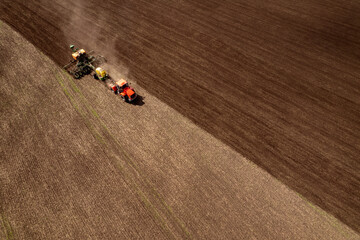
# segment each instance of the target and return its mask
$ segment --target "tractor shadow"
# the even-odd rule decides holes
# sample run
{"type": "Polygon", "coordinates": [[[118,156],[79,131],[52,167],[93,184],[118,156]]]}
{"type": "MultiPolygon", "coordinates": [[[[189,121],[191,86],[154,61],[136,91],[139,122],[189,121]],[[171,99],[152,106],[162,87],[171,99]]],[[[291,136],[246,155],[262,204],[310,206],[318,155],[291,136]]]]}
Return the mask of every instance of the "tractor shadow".
{"type": "Polygon", "coordinates": [[[143,101],[145,98],[145,97],[138,95],[136,99],[135,98],[134,102],[132,102],[133,105],[140,106],[144,105],[146,103],[143,101]]]}

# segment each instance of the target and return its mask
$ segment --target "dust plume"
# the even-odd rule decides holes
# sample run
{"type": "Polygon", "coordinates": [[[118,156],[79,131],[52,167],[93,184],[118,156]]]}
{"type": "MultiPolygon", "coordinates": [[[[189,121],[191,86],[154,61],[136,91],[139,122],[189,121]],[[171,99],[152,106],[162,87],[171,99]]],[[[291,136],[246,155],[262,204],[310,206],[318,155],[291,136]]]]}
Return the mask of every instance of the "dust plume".
{"type": "Polygon", "coordinates": [[[107,14],[95,4],[88,1],[76,1],[76,2],[67,0],[58,3],[62,5],[72,5],[71,14],[69,14],[68,23],[61,27],[68,45],[73,44],[78,48],[84,48],[87,52],[94,51],[91,55],[98,56],[98,55],[102,56],[106,59],[105,63],[101,64],[101,67],[107,71],[108,73],[114,80],[122,78],[127,79],[127,77],[129,70],[121,60],[115,57],[114,51],[116,51],[116,43],[119,38],[118,33],[109,27],[107,20],[107,14]],[[82,26],[81,31],[75,31],[74,26],[78,26],[82,26]]]}

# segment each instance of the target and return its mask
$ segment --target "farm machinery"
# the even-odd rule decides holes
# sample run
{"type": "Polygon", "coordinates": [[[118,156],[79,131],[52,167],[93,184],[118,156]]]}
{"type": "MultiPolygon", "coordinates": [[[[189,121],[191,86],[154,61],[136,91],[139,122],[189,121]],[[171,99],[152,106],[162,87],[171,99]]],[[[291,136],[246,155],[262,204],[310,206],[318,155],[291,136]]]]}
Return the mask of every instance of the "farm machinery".
{"type": "Polygon", "coordinates": [[[102,64],[105,60],[103,56],[95,56],[89,55],[93,52],[92,51],[88,53],[83,49],[76,49],[74,45],[70,45],[70,49],[72,50],[72,57],[73,59],[67,64],[63,67],[64,69],[76,79],[79,79],[84,76],[90,74],[94,69],[95,71],[95,66],[102,64]]]}
{"type": "Polygon", "coordinates": [[[118,90],[118,93],[123,100],[123,101],[128,102],[132,102],[136,99],[137,95],[135,91],[132,87],[130,87],[126,80],[122,79],[118,80],[120,81],[115,82],[115,85],[118,90]]]}
{"type": "Polygon", "coordinates": [[[137,94],[133,88],[129,86],[128,82],[123,79],[118,80],[120,81],[115,81],[108,75],[106,71],[98,66],[105,62],[104,57],[99,55],[95,57],[89,54],[83,49],[77,49],[74,45],[70,45],[70,49],[73,51],[72,55],[73,59],[66,65],[63,68],[76,79],[79,79],[84,76],[90,74],[94,71],[93,75],[94,79],[103,81],[107,87],[117,95],[121,97],[123,101],[128,103],[133,102],[137,98],[137,94]]]}
{"type": "Polygon", "coordinates": [[[112,79],[110,77],[106,72],[106,71],[99,67],[97,69],[96,67],[93,77],[98,80],[102,80],[109,89],[115,94],[120,96],[124,102],[128,102],[128,103],[132,102],[136,99],[137,95],[135,91],[132,87],[130,87],[127,81],[123,79],[118,80],[120,81],[115,81],[112,79]]]}

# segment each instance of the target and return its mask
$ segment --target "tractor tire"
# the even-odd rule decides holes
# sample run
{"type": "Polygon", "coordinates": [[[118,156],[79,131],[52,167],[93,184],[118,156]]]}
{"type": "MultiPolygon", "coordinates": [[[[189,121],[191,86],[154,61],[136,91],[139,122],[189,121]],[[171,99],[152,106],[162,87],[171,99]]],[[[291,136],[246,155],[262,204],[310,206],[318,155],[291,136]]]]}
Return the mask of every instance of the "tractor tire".
{"type": "Polygon", "coordinates": [[[99,80],[98,75],[97,77],[96,72],[93,76],[94,79],[99,80]]]}
{"type": "Polygon", "coordinates": [[[91,73],[91,69],[92,68],[88,67],[86,69],[86,75],[90,74],[91,73]]]}
{"type": "Polygon", "coordinates": [[[75,72],[74,75],[75,80],[76,79],[80,79],[81,78],[81,74],[80,76],[79,72],[75,72]]]}
{"type": "Polygon", "coordinates": [[[128,96],[121,96],[123,101],[127,103],[129,102],[128,96]]]}

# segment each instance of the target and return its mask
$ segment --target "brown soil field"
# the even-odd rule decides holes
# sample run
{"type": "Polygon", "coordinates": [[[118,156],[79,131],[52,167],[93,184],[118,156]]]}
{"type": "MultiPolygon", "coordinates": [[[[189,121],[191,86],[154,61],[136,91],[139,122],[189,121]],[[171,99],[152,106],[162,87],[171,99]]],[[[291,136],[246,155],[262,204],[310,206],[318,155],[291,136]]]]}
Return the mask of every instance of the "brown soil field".
{"type": "Polygon", "coordinates": [[[77,82],[6,24],[2,24],[0,42],[2,67],[0,76],[4,80],[1,89],[1,140],[0,187],[1,239],[208,239],[355,239],[359,236],[336,219],[310,203],[217,139],[153,96],[136,84],[135,88],[142,93],[144,105],[128,105],[104,87],[102,83],[88,76],[77,82]]]}
{"type": "MultiPolygon", "coordinates": [[[[262,168],[281,182],[358,232],[360,228],[360,163],[360,49],[360,19],[358,2],[332,1],[222,1],[155,1],[150,3],[145,1],[77,1],[37,1],[3,0],[0,6],[0,17],[61,67],[70,59],[68,45],[73,43],[86,49],[93,49],[106,56],[111,64],[109,72],[123,75],[177,111],[213,136],[207,144],[218,139],[262,168]]],[[[108,108],[103,114],[109,123],[123,123],[116,116],[136,117],[144,120],[138,125],[129,121],[129,131],[136,129],[144,137],[151,130],[155,139],[133,146],[130,139],[122,140],[147,156],[152,153],[140,149],[145,146],[154,147],[153,154],[160,154],[164,159],[173,158],[184,149],[190,154],[179,141],[173,146],[171,154],[161,155],[161,145],[154,140],[167,129],[167,118],[159,120],[165,126],[147,125],[144,115],[149,110],[151,95],[145,96],[144,106],[113,105],[112,110],[98,88],[84,81],[78,81],[85,100],[101,105],[96,111],[108,108]]],[[[220,230],[208,229],[209,236],[205,235],[204,227],[214,226],[205,220],[203,227],[189,229],[194,222],[186,214],[194,211],[200,214],[198,219],[207,219],[195,203],[184,216],[180,213],[183,205],[168,212],[165,205],[160,215],[164,221],[171,219],[169,212],[175,211],[182,221],[177,222],[174,217],[168,228],[161,228],[166,234],[173,233],[178,237],[185,237],[189,231],[195,238],[221,236],[229,238],[242,232],[229,222],[214,219],[220,213],[229,213],[221,210],[221,203],[214,216],[209,217],[220,230]]],[[[171,174],[167,177],[165,169],[157,178],[153,172],[162,160],[147,160],[136,162],[157,190],[165,188],[174,195],[175,189],[170,188],[171,174]]],[[[213,164],[198,166],[199,179],[182,176],[204,188],[200,180],[209,178],[213,164]]],[[[232,189],[231,184],[220,186],[228,171],[224,171],[207,182],[212,186],[217,183],[217,189],[232,189]]],[[[241,157],[221,159],[229,171],[241,166],[241,157]]],[[[227,209],[241,209],[241,201],[227,209]]],[[[131,186],[141,191],[142,182],[131,186]]],[[[226,221],[240,218],[230,214],[226,221]]],[[[215,156],[211,153],[200,158],[205,159],[215,156]]],[[[171,172],[172,165],[161,165],[171,172]]],[[[97,132],[108,134],[101,127],[97,132]]],[[[204,187],[207,191],[216,194],[212,189],[204,187]]],[[[164,136],[167,144],[172,138],[164,136]]],[[[254,228],[247,227],[243,234],[254,228]]],[[[194,149],[199,149],[192,139],[194,149]]],[[[117,154],[109,152],[111,156],[116,158],[117,154]]],[[[202,203],[196,197],[193,202],[202,203]]],[[[235,177],[238,172],[228,175],[235,177]]],[[[137,178],[135,173],[129,178],[137,178]]],[[[192,194],[200,195],[200,190],[192,194]]]]}

